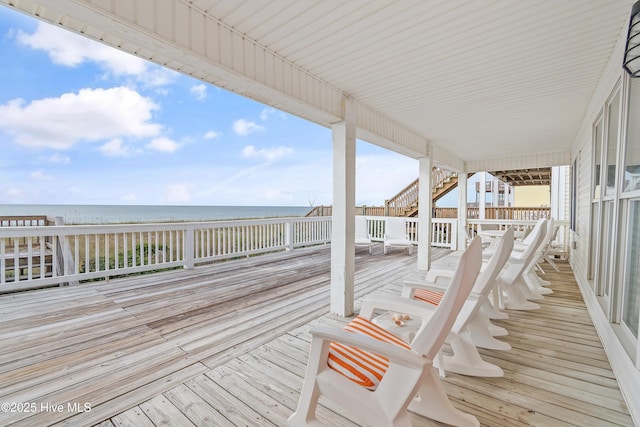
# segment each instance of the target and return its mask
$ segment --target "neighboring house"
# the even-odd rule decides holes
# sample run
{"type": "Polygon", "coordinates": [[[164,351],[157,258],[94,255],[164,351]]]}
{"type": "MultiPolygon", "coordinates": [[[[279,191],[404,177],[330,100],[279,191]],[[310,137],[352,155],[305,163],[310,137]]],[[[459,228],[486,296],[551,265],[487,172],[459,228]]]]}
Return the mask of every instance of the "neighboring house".
{"type": "Polygon", "coordinates": [[[523,207],[543,207],[550,206],[550,186],[544,186],[530,186],[516,187],[514,197],[514,206],[523,207]]]}

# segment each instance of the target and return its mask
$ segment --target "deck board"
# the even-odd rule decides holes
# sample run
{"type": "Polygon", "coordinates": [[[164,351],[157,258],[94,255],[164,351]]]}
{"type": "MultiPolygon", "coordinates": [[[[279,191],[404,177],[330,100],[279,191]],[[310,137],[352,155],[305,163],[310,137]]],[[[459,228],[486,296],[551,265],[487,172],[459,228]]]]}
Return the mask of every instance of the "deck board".
{"type": "MultiPolygon", "coordinates": [[[[0,400],[59,404],[90,402],[90,412],[0,413],[0,425],[97,425],[108,426],[211,425],[284,425],[297,403],[307,361],[312,325],[321,324],[340,327],[349,320],[329,314],[330,250],[329,245],[213,264],[189,270],[179,270],[61,288],[33,291],[0,296],[0,373],[0,400]]],[[[505,377],[486,379],[448,374],[443,383],[454,405],[477,416],[483,426],[572,425],[633,425],[568,264],[560,262],[561,273],[550,271],[544,276],[556,291],[541,302],[541,309],[529,312],[509,311],[509,319],[496,322],[510,331],[503,339],[514,347],[510,352],[480,350],[485,359],[504,368],[505,377]]],[[[371,255],[365,250],[356,251],[356,310],[365,294],[382,289],[398,294],[402,277],[416,270],[416,256],[395,250],[385,256],[378,246],[371,255]]],[[[330,426],[359,426],[358,420],[334,403],[322,399],[318,417],[330,426]]],[[[442,426],[412,413],[411,420],[416,426],[442,426]]],[[[448,251],[434,249],[434,257],[444,256],[448,251]]]]}

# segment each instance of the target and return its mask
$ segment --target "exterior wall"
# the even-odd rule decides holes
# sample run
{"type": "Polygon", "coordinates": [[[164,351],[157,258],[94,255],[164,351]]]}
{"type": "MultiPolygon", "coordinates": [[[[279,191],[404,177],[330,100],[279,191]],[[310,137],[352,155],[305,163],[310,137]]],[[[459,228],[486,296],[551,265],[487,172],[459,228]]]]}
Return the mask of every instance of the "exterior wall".
{"type": "MultiPolygon", "coordinates": [[[[640,371],[635,365],[635,360],[627,352],[615,332],[617,325],[611,320],[602,308],[592,286],[589,276],[590,263],[591,231],[592,189],[594,172],[593,161],[593,127],[613,90],[622,78],[622,61],[626,32],[626,27],[621,33],[607,66],[595,91],[571,150],[571,163],[577,165],[576,224],[575,229],[571,234],[571,239],[574,246],[570,251],[570,262],[594,324],[597,329],[610,362],[636,425],[640,425],[640,371]]],[[[613,223],[612,227],[614,240],[624,239],[622,228],[613,223]]],[[[626,255],[619,245],[614,245],[615,251],[613,258],[615,264],[626,255]]],[[[621,286],[617,281],[613,281],[613,286],[621,286]]],[[[613,203],[618,204],[617,197],[613,203]]],[[[618,168],[625,166],[618,164],[618,168]]]]}
{"type": "Polygon", "coordinates": [[[578,171],[576,228],[571,236],[575,249],[571,252],[570,257],[576,275],[586,282],[587,278],[588,264],[590,223],[592,168],[592,154],[591,131],[590,128],[588,134],[584,136],[582,145],[579,151],[576,155],[576,163],[578,171]]]}
{"type": "Polygon", "coordinates": [[[571,157],[572,161],[577,158],[579,179],[578,185],[577,216],[577,228],[573,236],[577,248],[572,253],[572,263],[574,263],[576,274],[582,274],[586,281],[589,255],[591,207],[593,174],[593,167],[592,162],[593,156],[592,147],[593,143],[592,130],[593,125],[603,108],[607,99],[622,76],[622,59],[626,32],[625,28],[621,33],[609,63],[604,72],[599,85],[595,92],[588,110],[573,146],[571,157]]]}
{"type": "Polygon", "coordinates": [[[520,186],[515,188],[515,201],[514,205],[518,207],[531,207],[550,206],[550,186],[520,186]]]}

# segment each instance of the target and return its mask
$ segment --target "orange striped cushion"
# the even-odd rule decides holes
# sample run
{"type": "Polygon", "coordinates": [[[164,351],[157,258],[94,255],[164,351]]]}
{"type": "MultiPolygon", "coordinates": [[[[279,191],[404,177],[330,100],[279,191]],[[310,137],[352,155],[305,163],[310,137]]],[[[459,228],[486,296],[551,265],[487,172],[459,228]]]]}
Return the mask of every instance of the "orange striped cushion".
{"type": "MultiPolygon", "coordinates": [[[[347,378],[370,390],[374,391],[381,380],[389,365],[389,360],[385,357],[355,347],[333,342],[330,345],[328,361],[328,366],[347,378]]],[[[389,332],[366,319],[359,316],[343,328],[347,331],[364,335],[386,342],[394,344],[406,349],[411,349],[407,343],[389,332]]]]}
{"type": "Polygon", "coordinates": [[[436,306],[441,302],[444,292],[433,291],[422,289],[416,289],[414,295],[415,298],[426,302],[436,306]]]}

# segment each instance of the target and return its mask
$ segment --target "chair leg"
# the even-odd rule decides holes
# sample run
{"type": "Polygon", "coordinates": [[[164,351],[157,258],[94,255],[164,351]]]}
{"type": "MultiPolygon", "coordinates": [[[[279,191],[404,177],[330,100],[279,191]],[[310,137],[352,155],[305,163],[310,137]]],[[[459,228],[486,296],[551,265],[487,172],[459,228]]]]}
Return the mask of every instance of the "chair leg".
{"type": "Polygon", "coordinates": [[[433,362],[434,367],[438,369],[439,377],[444,378],[446,377],[445,362],[443,351],[442,347],[438,352],[436,358],[433,362]]]}
{"type": "Polygon", "coordinates": [[[547,255],[544,258],[545,261],[551,265],[553,269],[557,272],[561,272],[559,268],[551,256],[547,255]]]}
{"type": "Polygon", "coordinates": [[[445,356],[445,370],[464,375],[483,377],[502,377],[504,374],[503,370],[498,366],[485,361],[481,357],[476,347],[473,343],[469,331],[464,331],[458,334],[450,334],[448,340],[453,350],[453,356],[445,356]]]}
{"type": "Polygon", "coordinates": [[[511,345],[508,343],[495,338],[487,327],[472,320],[468,325],[470,336],[473,343],[476,347],[495,350],[507,351],[511,350],[511,345]]]}
{"type": "Polygon", "coordinates": [[[493,305],[486,299],[482,304],[480,310],[492,320],[501,320],[508,319],[508,314],[500,310],[504,309],[504,305],[501,309],[499,299],[503,299],[498,295],[502,292],[497,288],[492,291],[494,301],[493,305]]]}
{"type": "Polygon", "coordinates": [[[531,310],[538,309],[541,307],[537,304],[527,300],[518,287],[516,282],[512,283],[503,287],[503,291],[507,297],[505,304],[507,309],[518,310],[531,310]]]}
{"type": "Polygon", "coordinates": [[[307,382],[305,381],[298,404],[296,411],[287,420],[289,426],[296,427],[311,426],[318,427],[324,425],[316,419],[316,412],[319,396],[320,394],[314,381],[311,385],[314,389],[312,390],[307,390],[307,382]]]}
{"type": "Polygon", "coordinates": [[[542,295],[552,294],[554,290],[544,287],[541,279],[531,270],[524,272],[523,277],[527,285],[532,292],[542,295]]]}
{"type": "Polygon", "coordinates": [[[494,286],[492,291],[493,301],[493,307],[499,312],[504,312],[505,308],[505,303],[503,289],[505,285],[501,280],[498,280],[494,286]]]}
{"type": "Polygon", "coordinates": [[[435,371],[432,367],[427,367],[428,371],[423,375],[423,379],[417,395],[408,406],[409,410],[420,415],[430,418],[443,423],[461,427],[479,427],[480,424],[476,417],[456,409],[451,403],[442,384],[435,371]]]}
{"type": "Polygon", "coordinates": [[[517,288],[525,300],[541,300],[545,297],[539,293],[535,292],[529,288],[523,276],[519,276],[511,285],[512,288],[517,288]]]}
{"type": "Polygon", "coordinates": [[[321,426],[322,424],[316,418],[316,413],[320,392],[316,379],[320,369],[320,360],[326,360],[328,356],[328,349],[329,343],[324,344],[322,351],[314,351],[314,348],[323,344],[321,340],[312,339],[310,355],[305,375],[305,378],[296,410],[287,420],[289,425],[293,427],[310,426],[321,426]]]}
{"type": "Polygon", "coordinates": [[[491,336],[505,336],[509,334],[506,328],[496,325],[492,323],[489,317],[479,309],[474,315],[471,320],[470,324],[477,325],[477,327],[482,327],[489,332],[491,336]]]}

